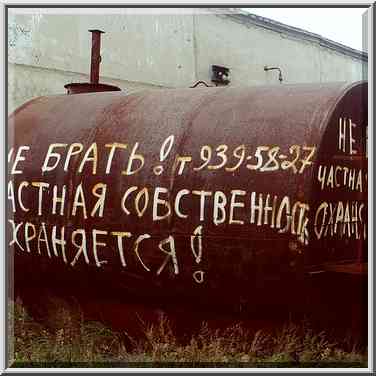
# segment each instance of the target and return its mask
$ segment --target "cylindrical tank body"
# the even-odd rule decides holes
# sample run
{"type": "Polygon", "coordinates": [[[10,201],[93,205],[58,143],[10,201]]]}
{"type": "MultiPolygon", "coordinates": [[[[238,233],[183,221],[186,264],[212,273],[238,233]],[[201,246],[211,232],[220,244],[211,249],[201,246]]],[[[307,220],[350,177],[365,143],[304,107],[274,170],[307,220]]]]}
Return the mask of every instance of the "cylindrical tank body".
{"type": "Polygon", "coordinates": [[[303,284],[298,283],[308,271],[314,272],[336,267],[353,268],[366,262],[367,181],[366,137],[367,115],[367,83],[352,84],[329,83],[235,88],[168,89],[148,91],[127,95],[121,92],[109,92],[36,98],[17,109],[9,118],[9,180],[8,189],[9,243],[14,259],[16,286],[42,284],[74,292],[81,289],[93,294],[114,294],[119,297],[132,295],[149,299],[190,299],[208,301],[209,296],[224,303],[262,301],[300,294],[303,284]]]}

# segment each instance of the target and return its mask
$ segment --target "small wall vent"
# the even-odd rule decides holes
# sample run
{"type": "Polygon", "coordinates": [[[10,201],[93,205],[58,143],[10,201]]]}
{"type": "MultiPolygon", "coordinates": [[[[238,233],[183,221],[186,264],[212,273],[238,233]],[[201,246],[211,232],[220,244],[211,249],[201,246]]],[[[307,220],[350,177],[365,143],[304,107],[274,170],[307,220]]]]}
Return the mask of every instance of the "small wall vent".
{"type": "Polygon", "coordinates": [[[228,85],[230,82],[229,77],[229,73],[230,69],[225,67],[216,65],[212,65],[212,77],[211,81],[217,86],[222,85],[228,85]]]}

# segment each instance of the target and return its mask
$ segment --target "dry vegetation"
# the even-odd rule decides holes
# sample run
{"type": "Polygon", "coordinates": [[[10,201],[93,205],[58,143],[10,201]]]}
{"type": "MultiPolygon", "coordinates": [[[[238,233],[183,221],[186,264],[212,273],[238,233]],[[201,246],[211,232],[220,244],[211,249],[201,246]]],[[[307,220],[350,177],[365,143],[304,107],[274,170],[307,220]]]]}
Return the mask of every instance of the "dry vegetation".
{"type": "Polygon", "coordinates": [[[141,340],[132,339],[125,333],[114,332],[98,322],[83,322],[74,330],[68,326],[51,332],[32,319],[20,303],[12,304],[10,308],[11,316],[11,328],[14,332],[14,341],[9,344],[14,347],[12,367],[194,367],[367,367],[366,350],[352,344],[352,351],[327,340],[324,333],[315,333],[305,322],[299,325],[289,324],[272,334],[259,331],[251,333],[238,324],[224,330],[211,330],[205,323],[199,332],[183,344],[176,338],[167,319],[161,316],[159,324],[145,328],[145,337],[141,340]]]}

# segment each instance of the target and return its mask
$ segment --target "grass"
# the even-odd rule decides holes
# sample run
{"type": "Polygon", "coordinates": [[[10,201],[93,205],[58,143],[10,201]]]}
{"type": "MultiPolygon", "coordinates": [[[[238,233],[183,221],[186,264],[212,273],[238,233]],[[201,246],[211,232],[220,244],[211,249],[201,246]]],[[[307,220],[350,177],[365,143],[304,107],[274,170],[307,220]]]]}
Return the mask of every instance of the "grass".
{"type": "Polygon", "coordinates": [[[367,358],[366,351],[354,346],[351,351],[345,351],[339,344],[329,342],[324,332],[315,333],[306,322],[295,324],[289,323],[271,333],[266,333],[260,330],[252,333],[238,324],[222,330],[209,329],[208,325],[203,323],[200,331],[183,344],[176,337],[167,318],[162,315],[157,325],[145,326],[145,336],[141,339],[130,338],[125,332],[114,332],[99,322],[85,322],[81,320],[76,326],[69,323],[57,330],[51,331],[33,320],[21,303],[11,303],[11,318],[10,323],[13,340],[8,342],[13,346],[12,367],[176,367],[367,367],[367,358]]]}

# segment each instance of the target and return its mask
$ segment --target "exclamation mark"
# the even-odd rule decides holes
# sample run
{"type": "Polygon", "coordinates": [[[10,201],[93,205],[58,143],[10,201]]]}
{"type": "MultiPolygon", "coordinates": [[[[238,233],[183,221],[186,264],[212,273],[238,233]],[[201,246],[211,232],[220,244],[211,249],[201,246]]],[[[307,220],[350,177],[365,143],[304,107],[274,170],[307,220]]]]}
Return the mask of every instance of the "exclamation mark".
{"type": "MultiPolygon", "coordinates": [[[[174,135],[169,135],[163,143],[160,150],[160,162],[163,162],[168,156],[172,148],[174,141],[174,135]]],[[[153,168],[154,175],[160,175],[163,173],[164,169],[162,165],[158,165],[153,168]]]]}
{"type": "MultiPolygon", "coordinates": [[[[199,264],[202,260],[202,227],[200,224],[194,231],[192,236],[191,234],[191,249],[196,263],[199,264]],[[197,247],[196,248],[195,243],[197,243],[197,247]]],[[[200,284],[203,283],[204,279],[204,271],[200,270],[193,272],[193,278],[195,282],[200,284]]]]}

